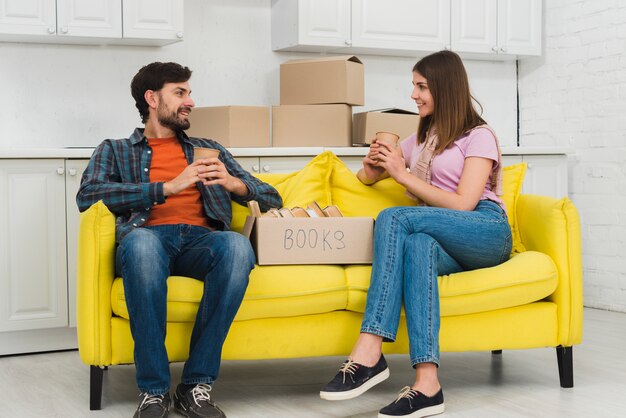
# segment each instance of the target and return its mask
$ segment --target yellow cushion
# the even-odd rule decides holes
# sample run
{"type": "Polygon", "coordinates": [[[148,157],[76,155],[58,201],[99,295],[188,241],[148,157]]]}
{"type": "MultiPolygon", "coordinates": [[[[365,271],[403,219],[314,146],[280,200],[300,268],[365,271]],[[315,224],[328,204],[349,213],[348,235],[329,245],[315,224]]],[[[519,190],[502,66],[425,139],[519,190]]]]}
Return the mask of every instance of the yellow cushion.
{"type": "Polygon", "coordinates": [[[359,181],[355,174],[336,156],[332,155],[331,162],[332,168],[332,172],[330,176],[332,203],[338,206],[345,216],[364,217],[371,217],[376,218],[379,212],[385,208],[397,206],[415,206],[415,201],[407,197],[405,193],[405,188],[390,178],[382,180],[370,186],[365,185],[359,181]]]}
{"type": "MultiPolygon", "coordinates": [[[[558,272],[552,259],[543,253],[532,251],[528,251],[513,257],[503,264],[493,267],[457,273],[439,277],[439,290],[442,316],[462,315],[495,310],[522,305],[540,300],[553,293],[558,283],[558,272]]],[[[370,280],[371,266],[346,266],[346,275],[349,292],[347,309],[356,312],[364,312],[367,290],[370,280]]]]}
{"type": "MultiPolygon", "coordinates": [[[[254,176],[260,179],[275,187],[283,199],[283,206],[291,208],[298,206],[305,207],[313,201],[317,201],[323,207],[329,205],[331,201],[330,186],[329,178],[330,174],[329,164],[332,158],[336,158],[331,152],[326,151],[313,158],[303,169],[289,174],[259,174],[254,176]]],[[[231,229],[238,232],[242,230],[245,222],[245,218],[250,214],[247,208],[233,202],[233,219],[231,225],[231,229]]]]}
{"type": "MultiPolygon", "coordinates": [[[[264,318],[273,318],[316,314],[345,309],[347,304],[347,291],[343,266],[336,265],[284,266],[256,266],[251,273],[250,280],[243,302],[236,316],[236,321],[264,318]]],[[[167,311],[168,322],[194,322],[203,289],[203,281],[179,276],[170,276],[168,280],[167,311]]],[[[117,277],[111,290],[111,305],[115,315],[129,319],[122,279],[117,277]]]]}
{"type": "Polygon", "coordinates": [[[527,167],[527,163],[521,163],[503,167],[503,194],[502,199],[505,205],[512,234],[512,249],[511,254],[521,253],[526,250],[521,240],[517,219],[517,201],[520,194],[527,167]]]}

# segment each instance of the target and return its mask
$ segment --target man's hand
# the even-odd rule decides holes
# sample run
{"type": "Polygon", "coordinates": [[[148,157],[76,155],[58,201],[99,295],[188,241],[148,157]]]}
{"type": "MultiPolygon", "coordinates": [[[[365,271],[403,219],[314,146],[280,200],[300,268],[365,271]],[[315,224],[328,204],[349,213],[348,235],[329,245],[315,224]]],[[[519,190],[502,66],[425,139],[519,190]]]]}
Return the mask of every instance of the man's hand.
{"type": "Polygon", "coordinates": [[[178,176],[171,180],[164,183],[163,190],[165,196],[175,195],[181,192],[190,186],[201,180],[200,175],[204,170],[204,166],[201,161],[195,161],[184,169],[178,176]]]}
{"type": "Polygon", "coordinates": [[[217,184],[221,185],[227,190],[240,196],[244,196],[248,193],[248,189],[242,181],[237,178],[230,175],[222,162],[216,157],[198,160],[188,166],[175,178],[170,181],[164,183],[164,195],[167,196],[177,194],[199,181],[206,186],[217,184]]]}
{"type": "Polygon", "coordinates": [[[244,196],[248,194],[247,186],[239,179],[231,175],[223,164],[217,157],[210,158],[197,161],[203,165],[199,169],[199,177],[204,186],[216,185],[220,185],[230,192],[240,196],[244,196]]]}

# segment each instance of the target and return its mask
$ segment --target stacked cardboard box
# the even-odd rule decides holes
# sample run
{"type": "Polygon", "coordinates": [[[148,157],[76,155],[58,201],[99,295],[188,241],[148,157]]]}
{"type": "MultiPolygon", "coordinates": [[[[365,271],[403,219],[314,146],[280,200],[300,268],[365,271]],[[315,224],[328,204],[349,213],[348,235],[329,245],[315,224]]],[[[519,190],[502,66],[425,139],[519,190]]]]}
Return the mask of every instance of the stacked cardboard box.
{"type": "Polygon", "coordinates": [[[375,138],[377,132],[392,132],[398,135],[401,140],[411,135],[416,133],[419,121],[419,116],[417,113],[395,108],[383,109],[373,110],[365,112],[355,113],[353,117],[353,145],[363,145],[370,144],[372,139],[375,138]]]}
{"type": "Polygon", "coordinates": [[[214,139],[226,147],[270,147],[270,111],[268,106],[218,106],[216,107],[197,107],[193,109],[189,118],[191,126],[187,131],[188,136],[214,139]]]}
{"type": "Polygon", "coordinates": [[[280,65],[280,106],[272,106],[272,145],[276,147],[311,146],[352,146],[352,105],[364,105],[364,71],[362,62],[355,56],[339,56],[317,59],[295,60],[288,61],[280,65]]]}

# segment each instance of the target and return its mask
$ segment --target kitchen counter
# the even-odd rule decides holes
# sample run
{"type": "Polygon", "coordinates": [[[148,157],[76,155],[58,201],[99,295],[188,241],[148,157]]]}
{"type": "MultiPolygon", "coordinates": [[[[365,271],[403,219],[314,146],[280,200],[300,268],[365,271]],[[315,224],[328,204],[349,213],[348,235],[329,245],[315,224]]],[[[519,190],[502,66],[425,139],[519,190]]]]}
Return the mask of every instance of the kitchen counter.
{"type": "MultiPolygon", "coordinates": [[[[285,147],[279,148],[268,147],[264,148],[230,148],[229,151],[236,157],[260,157],[295,156],[314,156],[326,150],[330,150],[337,155],[342,156],[363,156],[367,153],[368,147],[285,147]]],[[[75,159],[86,159],[90,158],[93,152],[94,148],[0,148],[0,158],[5,159],[47,159],[52,158],[75,159]]],[[[573,150],[561,147],[503,147],[502,150],[503,155],[554,155],[571,154],[573,150]]]]}

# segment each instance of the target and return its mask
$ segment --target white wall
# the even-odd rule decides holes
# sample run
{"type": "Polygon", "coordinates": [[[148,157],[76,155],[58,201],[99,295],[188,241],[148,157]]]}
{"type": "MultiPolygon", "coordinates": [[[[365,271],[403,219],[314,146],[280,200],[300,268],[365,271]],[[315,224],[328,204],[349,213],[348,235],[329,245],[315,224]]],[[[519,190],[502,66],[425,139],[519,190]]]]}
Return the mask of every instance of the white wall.
{"type": "Polygon", "coordinates": [[[588,306],[626,312],[626,162],[626,2],[606,0],[585,1],[577,0],[544,0],[545,53],[542,58],[520,61],[520,76],[521,146],[538,146],[553,145],[573,148],[575,155],[570,159],[569,174],[570,197],[579,210],[582,223],[584,283],[584,304],[588,306]]]}
{"type": "MultiPolygon", "coordinates": [[[[279,103],[279,64],[287,59],[307,57],[314,54],[276,53],[270,50],[270,0],[185,0],[185,41],[163,47],[86,46],[0,43],[0,148],[86,146],[95,146],[104,138],[126,137],[141,122],[129,92],[130,80],[140,67],[152,61],[177,61],[195,70],[191,80],[193,95],[198,106],[238,104],[243,105],[270,105],[279,103]]],[[[466,61],[473,92],[485,109],[484,116],[495,128],[503,145],[515,146],[517,140],[516,87],[516,63],[466,61]]],[[[359,56],[365,64],[366,107],[355,107],[355,111],[392,107],[416,110],[409,97],[411,90],[411,69],[416,59],[373,56],[359,56]]]]}

